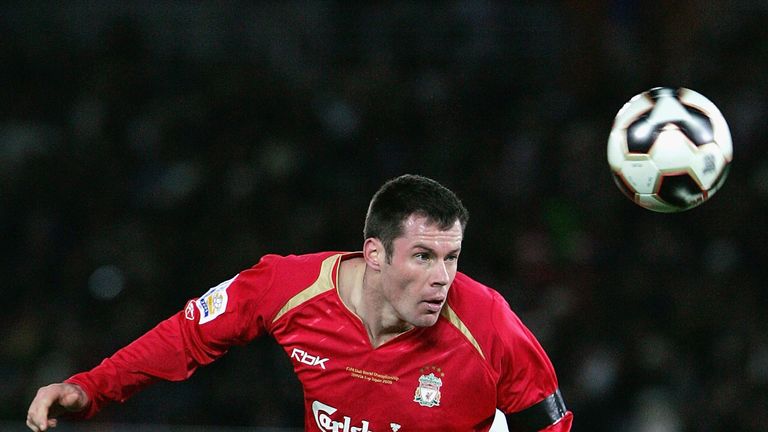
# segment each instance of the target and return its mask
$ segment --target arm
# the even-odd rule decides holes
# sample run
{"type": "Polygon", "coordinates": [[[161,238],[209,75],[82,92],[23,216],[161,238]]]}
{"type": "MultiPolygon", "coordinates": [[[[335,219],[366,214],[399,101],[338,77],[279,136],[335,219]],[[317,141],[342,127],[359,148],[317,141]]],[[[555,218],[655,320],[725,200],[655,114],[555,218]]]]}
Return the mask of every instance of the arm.
{"type": "Polygon", "coordinates": [[[258,277],[270,272],[251,269],[249,277],[231,279],[213,288],[200,298],[188,302],[185,309],[165,320],[149,331],[102,362],[90,371],[79,373],[60,383],[41,388],[30,406],[27,424],[33,431],[42,431],[56,424],[55,416],[68,412],[74,417],[89,418],[98,412],[106,403],[114,401],[123,402],[135,393],[158,380],[179,381],[190,377],[199,366],[208,364],[226,353],[230,346],[244,344],[265,331],[260,313],[255,308],[254,296],[260,296],[264,293],[254,288],[253,282],[260,282],[258,277]]]}
{"type": "Polygon", "coordinates": [[[78,385],[88,395],[89,403],[84,410],[74,417],[90,418],[110,402],[124,402],[134,394],[158,380],[181,381],[191,376],[198,367],[208,364],[226,353],[230,344],[221,344],[215,345],[208,341],[195,322],[186,319],[182,311],[160,323],[155,327],[114,354],[89,371],[76,374],[64,382],[78,385]]]}
{"type": "Polygon", "coordinates": [[[65,414],[77,418],[90,418],[107,403],[113,401],[123,402],[135,393],[159,379],[174,381],[186,379],[200,366],[211,362],[226,352],[226,346],[208,345],[187,321],[182,312],[167,319],[89,371],[76,374],[63,382],[49,385],[39,389],[28,410],[27,424],[32,431],[44,431],[57,425],[56,417],[65,414]]]}

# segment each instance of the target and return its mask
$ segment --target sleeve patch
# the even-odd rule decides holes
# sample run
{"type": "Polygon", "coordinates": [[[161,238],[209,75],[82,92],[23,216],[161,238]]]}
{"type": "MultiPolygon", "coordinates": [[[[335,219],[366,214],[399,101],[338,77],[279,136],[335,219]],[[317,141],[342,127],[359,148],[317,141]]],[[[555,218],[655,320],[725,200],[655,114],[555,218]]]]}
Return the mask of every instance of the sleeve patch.
{"type": "Polygon", "coordinates": [[[195,301],[200,313],[199,325],[212,321],[226,310],[228,300],[227,289],[234,280],[234,277],[210,289],[201,297],[195,301]]]}
{"type": "Polygon", "coordinates": [[[194,321],[195,317],[195,306],[196,301],[189,301],[186,307],[185,308],[185,318],[188,320],[194,321]]]}

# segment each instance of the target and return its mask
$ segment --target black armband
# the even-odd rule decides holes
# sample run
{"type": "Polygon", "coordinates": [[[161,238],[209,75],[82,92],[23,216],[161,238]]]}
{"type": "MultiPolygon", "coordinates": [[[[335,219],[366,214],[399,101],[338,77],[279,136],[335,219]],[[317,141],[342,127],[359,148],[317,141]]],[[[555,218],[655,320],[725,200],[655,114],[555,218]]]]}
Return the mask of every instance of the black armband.
{"type": "Polygon", "coordinates": [[[551,425],[563,418],[567,412],[567,409],[559,389],[558,388],[555,392],[538,403],[519,412],[506,414],[506,419],[508,424],[509,430],[513,432],[520,431],[538,431],[551,425]]]}

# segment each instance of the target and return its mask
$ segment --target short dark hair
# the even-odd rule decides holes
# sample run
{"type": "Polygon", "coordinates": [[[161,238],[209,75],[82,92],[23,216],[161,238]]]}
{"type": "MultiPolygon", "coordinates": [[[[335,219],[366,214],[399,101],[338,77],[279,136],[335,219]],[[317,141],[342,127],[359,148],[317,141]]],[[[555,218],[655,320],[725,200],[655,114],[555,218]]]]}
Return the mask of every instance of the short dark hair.
{"type": "Polygon", "coordinates": [[[372,197],[365,220],[364,233],[364,239],[377,238],[383,243],[388,261],[393,251],[393,243],[396,238],[402,235],[404,221],[410,216],[414,214],[426,217],[429,221],[435,223],[442,229],[449,229],[458,219],[463,233],[469,218],[469,213],[455,193],[434,180],[419,175],[405,174],[387,181],[372,197]]]}

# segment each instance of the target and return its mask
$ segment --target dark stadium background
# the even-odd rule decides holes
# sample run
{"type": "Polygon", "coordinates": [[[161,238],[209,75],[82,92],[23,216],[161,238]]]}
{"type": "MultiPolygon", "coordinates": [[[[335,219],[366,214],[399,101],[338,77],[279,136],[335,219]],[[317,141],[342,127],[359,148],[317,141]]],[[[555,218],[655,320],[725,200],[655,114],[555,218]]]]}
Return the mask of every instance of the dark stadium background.
{"type": "MultiPolygon", "coordinates": [[[[408,171],[432,176],[456,190],[471,210],[461,269],[502,292],[551,354],[568,405],[576,414],[574,432],[768,431],[768,354],[766,213],[768,209],[768,78],[768,6],[764,1],[704,2],[577,1],[553,2],[315,2],[112,1],[10,2],[0,3],[0,217],[2,300],[0,335],[0,421],[4,430],[22,430],[27,407],[37,388],[90,367],[214,285],[256,262],[262,254],[358,249],[367,201],[381,181],[408,171]],[[631,204],[612,183],[605,158],[606,139],[615,113],[632,95],[658,85],[686,86],[715,101],[731,124],[736,159],[725,187],[705,205],[682,214],[656,214],[631,204]]],[[[190,430],[302,426],[301,394],[286,357],[269,339],[238,348],[185,383],[156,385],[123,405],[108,408],[94,420],[99,429],[190,430]]]]}

